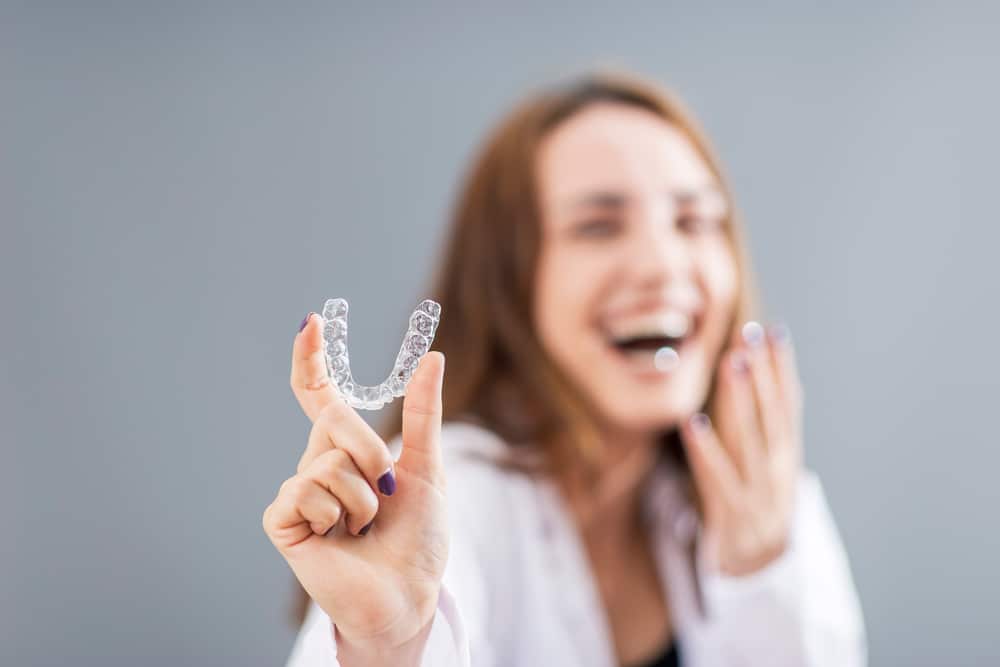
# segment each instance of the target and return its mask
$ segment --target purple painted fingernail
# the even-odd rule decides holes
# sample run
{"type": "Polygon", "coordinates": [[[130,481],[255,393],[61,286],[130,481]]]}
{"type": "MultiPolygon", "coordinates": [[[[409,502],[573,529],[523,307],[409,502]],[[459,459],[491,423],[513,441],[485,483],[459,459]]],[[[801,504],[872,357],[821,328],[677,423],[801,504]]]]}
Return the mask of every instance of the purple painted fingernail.
{"type": "Polygon", "coordinates": [[[362,536],[366,535],[370,529],[373,523],[374,522],[370,522],[367,524],[359,530],[359,535],[362,536]]]}
{"type": "Polygon", "coordinates": [[[704,432],[709,427],[710,421],[708,416],[703,413],[697,413],[691,417],[691,424],[694,429],[699,432],[704,432]]]}
{"type": "Polygon", "coordinates": [[[377,483],[378,488],[381,493],[387,496],[391,496],[396,490],[396,482],[391,468],[378,478],[377,483]]]}
{"type": "Polygon", "coordinates": [[[754,348],[759,347],[764,341],[764,337],[765,333],[763,328],[757,321],[748,321],[742,328],[741,333],[744,340],[750,348],[754,348]]]}
{"type": "Polygon", "coordinates": [[[747,357],[742,351],[736,350],[731,357],[731,366],[736,373],[740,375],[745,375],[749,369],[749,365],[747,357]]]}
{"type": "Polygon", "coordinates": [[[768,336],[775,342],[782,343],[788,342],[790,339],[790,332],[788,326],[783,323],[777,323],[768,328],[768,336]]]}
{"type": "Polygon", "coordinates": [[[305,327],[309,321],[310,318],[313,314],[313,312],[309,312],[302,320],[299,327],[298,331],[301,332],[305,327]]]}

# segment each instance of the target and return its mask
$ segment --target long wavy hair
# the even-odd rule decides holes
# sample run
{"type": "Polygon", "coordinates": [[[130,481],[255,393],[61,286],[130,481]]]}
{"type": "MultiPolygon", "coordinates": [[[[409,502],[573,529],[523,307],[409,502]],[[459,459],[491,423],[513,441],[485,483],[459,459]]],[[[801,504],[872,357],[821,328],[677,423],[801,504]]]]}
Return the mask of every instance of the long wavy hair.
{"type": "MultiPolygon", "coordinates": [[[[535,92],[514,108],[490,134],[473,161],[456,201],[431,297],[441,304],[443,316],[433,345],[447,357],[448,367],[443,393],[444,420],[471,420],[495,432],[509,444],[509,453],[494,463],[529,474],[548,475],[573,468],[593,475],[600,467],[604,450],[588,399],[556,366],[542,348],[533,319],[534,286],[541,241],[541,225],[535,164],[540,143],[554,128],[592,104],[609,102],[641,108],[665,120],[686,135],[711,169],[730,205],[724,226],[737,266],[739,293],[729,326],[731,339],[742,321],[757,318],[759,303],[743,227],[718,160],[699,124],[676,96],[649,81],[618,73],[597,73],[535,92]]],[[[687,468],[676,428],[662,434],[662,453],[687,468]]],[[[379,430],[387,441],[401,433],[402,402],[395,402],[379,430]]],[[[301,589],[292,615],[297,624],[303,619],[309,599],[301,589]]],[[[714,380],[702,409],[713,417],[714,380]]]]}

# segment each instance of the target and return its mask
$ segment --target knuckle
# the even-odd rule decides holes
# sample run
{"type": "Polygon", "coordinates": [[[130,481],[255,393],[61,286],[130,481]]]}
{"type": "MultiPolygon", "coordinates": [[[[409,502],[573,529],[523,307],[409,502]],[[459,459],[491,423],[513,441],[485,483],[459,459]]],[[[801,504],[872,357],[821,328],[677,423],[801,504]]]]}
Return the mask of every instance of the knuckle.
{"type": "Polygon", "coordinates": [[[330,386],[330,380],[325,374],[321,375],[317,374],[315,377],[309,378],[305,378],[303,381],[303,389],[310,391],[319,391],[325,389],[330,386]]]}
{"type": "Polygon", "coordinates": [[[323,408],[317,421],[321,421],[329,426],[333,426],[341,422],[347,418],[350,413],[350,407],[342,400],[332,400],[323,408]]]}
{"type": "Polygon", "coordinates": [[[377,474],[381,475],[385,471],[394,467],[394,460],[386,445],[383,443],[381,447],[378,448],[378,453],[376,462],[377,464],[377,474]]]}
{"type": "Polygon", "coordinates": [[[366,524],[372,520],[377,514],[379,507],[378,501],[374,494],[369,492],[362,495],[357,507],[353,509],[357,519],[362,522],[362,525],[366,524]]]}
{"type": "Polygon", "coordinates": [[[322,455],[324,459],[321,468],[323,474],[328,477],[334,477],[339,475],[347,466],[350,457],[344,450],[338,449],[334,449],[322,455]]]}
{"type": "Polygon", "coordinates": [[[339,522],[343,515],[343,509],[342,505],[338,501],[334,501],[331,507],[330,512],[330,520],[331,524],[335,524],[339,522]]]}
{"type": "Polygon", "coordinates": [[[376,441],[370,446],[365,448],[363,453],[364,459],[364,468],[370,472],[370,474],[376,478],[392,466],[393,461],[387,447],[380,441],[376,441]]]}
{"type": "Polygon", "coordinates": [[[310,482],[304,478],[295,476],[289,485],[286,493],[289,499],[297,506],[301,505],[305,501],[308,496],[310,482]]]}
{"type": "Polygon", "coordinates": [[[352,526],[359,528],[373,519],[377,514],[379,507],[378,499],[369,487],[365,484],[352,485],[352,491],[342,499],[344,506],[344,512],[352,526]]]}

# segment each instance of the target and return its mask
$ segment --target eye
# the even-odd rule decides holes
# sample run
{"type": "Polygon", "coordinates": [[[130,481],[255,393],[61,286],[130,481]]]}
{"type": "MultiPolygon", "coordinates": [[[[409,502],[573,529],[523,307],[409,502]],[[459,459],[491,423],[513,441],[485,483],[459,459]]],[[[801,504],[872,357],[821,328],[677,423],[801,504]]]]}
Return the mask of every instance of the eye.
{"type": "Polygon", "coordinates": [[[694,235],[708,234],[719,231],[723,228],[724,222],[722,218],[687,214],[679,217],[677,221],[677,225],[683,232],[694,235]]]}
{"type": "Polygon", "coordinates": [[[571,231],[572,236],[579,238],[588,238],[595,239],[610,238],[616,235],[621,231],[622,225],[620,220],[613,218],[593,218],[581,222],[572,226],[571,231]]]}

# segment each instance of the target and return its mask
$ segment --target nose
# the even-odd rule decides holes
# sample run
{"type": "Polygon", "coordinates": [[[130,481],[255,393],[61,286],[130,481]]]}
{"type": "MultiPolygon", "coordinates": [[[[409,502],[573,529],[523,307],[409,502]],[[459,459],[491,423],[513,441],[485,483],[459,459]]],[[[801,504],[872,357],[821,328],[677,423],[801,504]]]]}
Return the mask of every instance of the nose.
{"type": "Polygon", "coordinates": [[[652,207],[642,213],[633,228],[632,241],[626,260],[630,268],[630,272],[640,285],[659,287],[689,276],[694,266],[693,255],[688,240],[677,228],[675,222],[676,210],[671,207],[652,207]]]}

